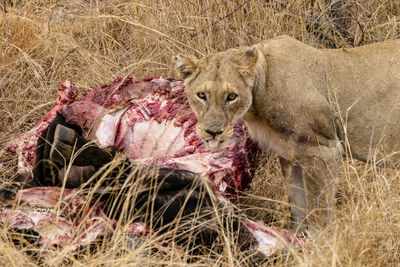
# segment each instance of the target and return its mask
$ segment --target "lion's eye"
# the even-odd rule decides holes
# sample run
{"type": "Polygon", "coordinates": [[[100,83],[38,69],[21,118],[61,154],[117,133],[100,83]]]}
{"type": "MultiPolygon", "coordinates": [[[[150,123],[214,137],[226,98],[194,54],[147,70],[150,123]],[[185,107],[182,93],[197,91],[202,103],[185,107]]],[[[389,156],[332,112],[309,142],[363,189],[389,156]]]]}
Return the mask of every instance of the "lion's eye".
{"type": "Polygon", "coordinates": [[[233,93],[229,93],[226,100],[227,102],[235,100],[237,98],[237,94],[233,93]]]}
{"type": "Polygon", "coordinates": [[[206,94],[204,92],[201,92],[197,93],[197,96],[201,99],[205,101],[207,100],[206,94]]]}

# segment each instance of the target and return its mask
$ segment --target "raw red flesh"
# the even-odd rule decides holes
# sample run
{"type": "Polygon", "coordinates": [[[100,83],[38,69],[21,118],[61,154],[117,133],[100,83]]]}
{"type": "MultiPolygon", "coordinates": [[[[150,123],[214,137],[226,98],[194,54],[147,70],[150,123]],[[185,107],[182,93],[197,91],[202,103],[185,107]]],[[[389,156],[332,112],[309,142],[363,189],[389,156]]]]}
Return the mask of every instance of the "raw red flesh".
{"type": "MultiPolygon", "coordinates": [[[[77,89],[67,80],[59,90],[59,96],[55,107],[31,130],[12,142],[7,151],[19,155],[18,172],[26,172],[30,170],[34,162],[34,155],[37,139],[54,117],[57,112],[63,115],[68,122],[79,126],[87,138],[94,140],[101,146],[115,145],[124,150],[132,161],[185,169],[196,173],[205,175],[211,181],[220,200],[229,203],[226,199],[230,199],[247,186],[257,166],[257,146],[249,137],[244,123],[239,122],[234,125],[234,133],[226,148],[220,151],[207,150],[202,141],[196,134],[195,129],[197,120],[188,103],[182,81],[160,77],[147,79],[137,82],[133,82],[131,77],[120,77],[111,84],[91,90],[78,101],[76,101],[77,89]]],[[[291,245],[298,247],[304,246],[304,241],[285,231],[248,220],[248,227],[254,234],[259,243],[259,250],[268,255],[277,249],[281,249],[291,245]]],[[[4,216],[19,219],[21,210],[3,210],[1,219],[4,223],[4,216]]],[[[50,203],[54,206],[51,196],[56,190],[48,187],[49,193],[38,201],[42,203],[50,203]]],[[[28,212],[24,218],[28,221],[38,215],[28,212]]],[[[56,244],[60,243],[56,237],[51,243],[56,244]]],[[[22,191],[21,195],[30,194],[30,191],[22,191]]],[[[18,223],[14,223],[13,227],[18,228],[18,223]]],[[[49,217],[43,217],[42,220],[49,220],[49,217]]],[[[40,197],[35,193],[33,198],[40,197]]],[[[138,228],[144,229],[142,225],[138,228]]]]}

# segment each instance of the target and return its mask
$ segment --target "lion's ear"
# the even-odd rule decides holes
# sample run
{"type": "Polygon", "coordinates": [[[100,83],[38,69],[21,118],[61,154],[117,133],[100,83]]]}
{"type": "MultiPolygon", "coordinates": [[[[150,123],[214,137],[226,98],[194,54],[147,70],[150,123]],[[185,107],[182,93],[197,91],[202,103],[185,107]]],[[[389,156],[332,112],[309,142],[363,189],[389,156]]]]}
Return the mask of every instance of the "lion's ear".
{"type": "Polygon", "coordinates": [[[242,53],[239,59],[238,66],[239,64],[239,71],[243,77],[247,80],[252,83],[253,78],[255,71],[259,65],[261,59],[259,53],[260,53],[257,47],[253,46],[243,51],[242,49],[241,53],[242,53]]]}
{"type": "Polygon", "coordinates": [[[185,56],[181,54],[176,55],[178,56],[173,57],[173,61],[175,66],[175,68],[180,78],[186,79],[187,78],[196,70],[197,66],[198,59],[196,57],[192,56],[185,56]]]}
{"type": "Polygon", "coordinates": [[[259,53],[258,49],[254,46],[251,47],[245,51],[243,57],[244,55],[243,63],[244,63],[246,68],[250,68],[254,67],[257,63],[259,58],[259,53]]]}

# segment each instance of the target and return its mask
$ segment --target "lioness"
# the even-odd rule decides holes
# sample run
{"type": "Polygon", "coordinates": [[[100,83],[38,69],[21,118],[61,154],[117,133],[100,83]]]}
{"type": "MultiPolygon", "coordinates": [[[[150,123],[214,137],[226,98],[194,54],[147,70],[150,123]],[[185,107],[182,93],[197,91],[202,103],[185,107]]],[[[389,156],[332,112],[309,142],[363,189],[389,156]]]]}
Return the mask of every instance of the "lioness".
{"type": "Polygon", "coordinates": [[[240,47],[208,55],[200,59],[190,56],[177,55],[174,59],[175,66],[185,83],[190,104],[198,118],[197,133],[209,147],[221,147],[231,137],[233,123],[240,119],[244,120],[252,137],[258,142],[261,148],[272,151],[279,155],[283,173],[289,185],[294,206],[292,213],[295,230],[304,231],[307,225],[314,230],[318,223],[324,223],[332,218],[335,199],[335,187],[338,170],[345,147],[349,155],[360,160],[377,159],[385,157],[399,161],[400,155],[400,40],[390,41],[348,49],[323,50],[314,48],[287,36],[281,36],[257,44],[251,47],[240,47]]]}

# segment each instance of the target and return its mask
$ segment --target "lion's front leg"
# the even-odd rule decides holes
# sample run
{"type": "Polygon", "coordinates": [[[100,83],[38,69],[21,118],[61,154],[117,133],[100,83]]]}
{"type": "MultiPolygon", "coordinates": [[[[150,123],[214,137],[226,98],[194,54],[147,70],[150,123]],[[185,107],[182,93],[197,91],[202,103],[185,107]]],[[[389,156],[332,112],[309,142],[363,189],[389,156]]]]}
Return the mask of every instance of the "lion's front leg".
{"type": "Polygon", "coordinates": [[[291,231],[301,233],[306,230],[306,214],[305,212],[307,207],[306,204],[306,196],[303,178],[302,171],[301,167],[292,163],[292,162],[280,157],[280,161],[282,172],[286,180],[286,183],[289,189],[290,195],[290,200],[292,204],[291,210],[292,220],[292,224],[291,231]]]}
{"type": "Polygon", "coordinates": [[[311,232],[315,231],[321,226],[323,226],[333,219],[334,215],[335,199],[337,175],[340,164],[341,151],[336,142],[333,142],[328,146],[321,145],[316,147],[307,148],[306,153],[300,158],[298,160],[301,166],[306,198],[306,207],[307,223],[311,232]]]}

